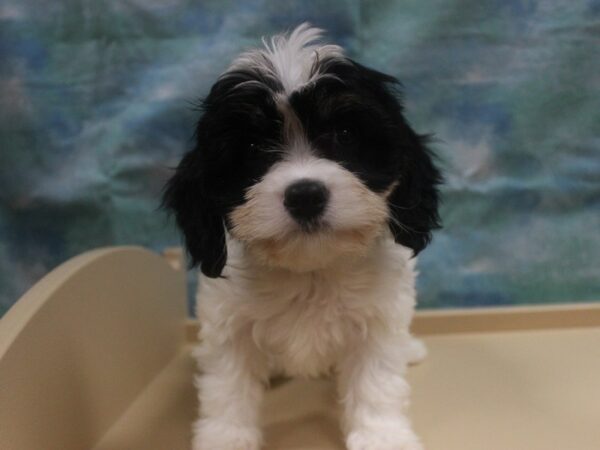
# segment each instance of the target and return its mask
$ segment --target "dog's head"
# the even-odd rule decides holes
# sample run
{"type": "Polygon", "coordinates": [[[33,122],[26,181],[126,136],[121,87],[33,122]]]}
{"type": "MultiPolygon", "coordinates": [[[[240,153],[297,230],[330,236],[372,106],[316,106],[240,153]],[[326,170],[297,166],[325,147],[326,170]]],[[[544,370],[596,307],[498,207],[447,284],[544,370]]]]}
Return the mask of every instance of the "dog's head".
{"type": "Polygon", "coordinates": [[[403,116],[402,107],[396,95],[397,79],[365,67],[348,58],[339,46],[315,44],[321,31],[303,24],[289,35],[273,38],[264,48],[241,54],[218,80],[203,103],[204,113],[197,126],[195,148],[186,154],[165,189],[164,203],[174,213],[194,265],[200,264],[202,272],[209,277],[219,277],[226,262],[226,229],[262,264],[298,271],[316,270],[346,257],[364,254],[380,236],[390,230],[396,242],[412,249],[416,256],[431,240],[431,230],[438,227],[438,187],[441,178],[423,138],[413,131],[403,116]]]}

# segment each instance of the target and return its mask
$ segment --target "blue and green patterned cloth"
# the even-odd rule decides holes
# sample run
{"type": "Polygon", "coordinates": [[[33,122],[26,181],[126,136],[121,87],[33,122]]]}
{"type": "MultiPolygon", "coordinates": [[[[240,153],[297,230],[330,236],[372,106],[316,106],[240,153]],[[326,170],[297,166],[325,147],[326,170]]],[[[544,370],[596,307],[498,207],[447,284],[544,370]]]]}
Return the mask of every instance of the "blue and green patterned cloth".
{"type": "Polygon", "coordinates": [[[46,272],[67,258],[97,246],[137,243],[157,250],[180,242],[172,224],[158,208],[161,186],[190,142],[197,113],[193,106],[237,52],[260,43],[260,38],[307,21],[328,30],[331,39],[346,46],[350,55],[364,63],[399,77],[404,82],[407,113],[417,131],[436,133],[435,147],[446,172],[445,199],[442,214],[446,225],[420,259],[420,304],[425,307],[467,306],[600,300],[600,0],[441,0],[421,1],[252,0],[240,2],[217,0],[0,0],[0,314],[46,272]]]}

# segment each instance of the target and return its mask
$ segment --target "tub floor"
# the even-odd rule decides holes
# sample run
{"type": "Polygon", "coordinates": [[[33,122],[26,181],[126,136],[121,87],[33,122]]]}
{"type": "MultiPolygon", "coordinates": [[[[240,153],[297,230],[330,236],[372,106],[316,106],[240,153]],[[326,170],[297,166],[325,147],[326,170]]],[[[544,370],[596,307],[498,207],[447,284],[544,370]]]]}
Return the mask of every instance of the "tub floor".
{"type": "MultiPolygon", "coordinates": [[[[430,354],[425,361],[409,370],[409,380],[413,389],[410,416],[427,450],[600,450],[600,328],[577,329],[471,334],[454,334],[425,337],[430,354]]],[[[104,437],[94,450],[189,450],[190,425],[196,414],[195,391],[192,384],[194,368],[188,349],[184,349],[145,390],[104,437]]],[[[332,383],[326,380],[296,381],[277,384],[268,393],[264,410],[266,450],[325,450],[344,449],[337,422],[336,402],[332,383]]]]}

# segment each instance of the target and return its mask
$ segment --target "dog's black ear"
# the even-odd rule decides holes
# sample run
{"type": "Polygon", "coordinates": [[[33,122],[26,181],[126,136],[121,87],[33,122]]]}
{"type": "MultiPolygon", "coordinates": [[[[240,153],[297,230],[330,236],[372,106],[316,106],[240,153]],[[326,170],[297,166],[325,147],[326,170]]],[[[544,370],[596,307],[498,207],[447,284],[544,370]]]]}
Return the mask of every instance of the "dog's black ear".
{"type": "Polygon", "coordinates": [[[358,89],[366,89],[370,101],[376,100],[389,116],[387,127],[395,147],[394,151],[396,163],[394,171],[396,180],[395,187],[387,199],[390,213],[389,226],[396,242],[413,250],[414,256],[424,249],[431,240],[432,229],[441,228],[438,212],[439,196],[438,187],[442,181],[442,177],[435,165],[433,153],[428,149],[426,137],[418,135],[410,126],[404,117],[400,94],[400,82],[394,77],[363,66],[349,59],[350,65],[342,64],[332,69],[343,73],[342,79],[346,80],[354,76],[358,89]]]}
{"type": "Polygon", "coordinates": [[[388,198],[390,214],[391,216],[389,225],[396,242],[412,249],[415,256],[428,245],[431,240],[431,231],[441,227],[438,211],[439,203],[439,194],[438,187],[442,182],[442,177],[434,162],[434,156],[427,146],[427,137],[417,135],[403,120],[401,149],[403,162],[400,175],[396,186],[388,198]]]}
{"type": "Polygon", "coordinates": [[[170,210],[175,216],[177,224],[183,233],[186,248],[191,259],[192,268],[200,264],[201,272],[212,279],[220,276],[225,265],[227,257],[224,222],[224,213],[213,197],[207,194],[206,184],[207,174],[201,151],[197,148],[185,155],[178,166],[174,175],[166,184],[163,196],[163,206],[170,210]]]}

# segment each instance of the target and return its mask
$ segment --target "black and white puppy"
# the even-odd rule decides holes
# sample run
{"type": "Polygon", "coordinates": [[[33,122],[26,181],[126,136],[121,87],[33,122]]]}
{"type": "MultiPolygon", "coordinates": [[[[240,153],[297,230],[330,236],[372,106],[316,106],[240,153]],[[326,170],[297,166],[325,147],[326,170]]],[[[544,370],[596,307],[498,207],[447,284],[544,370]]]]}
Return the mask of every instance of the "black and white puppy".
{"type": "Polygon", "coordinates": [[[264,47],[243,54],[222,74],[203,103],[204,113],[197,126],[195,148],[185,155],[165,190],[164,204],[173,211],[193,264],[200,266],[202,272],[198,297],[201,343],[197,355],[203,372],[198,378],[200,417],[194,427],[194,450],[255,450],[260,448],[259,409],[265,385],[273,372],[296,376],[314,376],[331,371],[336,377],[348,450],[421,450],[406,414],[410,388],[404,378],[407,363],[425,357],[425,347],[408,333],[415,305],[415,256],[430,242],[431,230],[438,227],[438,188],[441,178],[422,137],[410,129],[396,95],[397,79],[365,67],[346,57],[340,46],[317,44],[321,31],[303,24],[287,35],[273,37],[264,47]]]}

